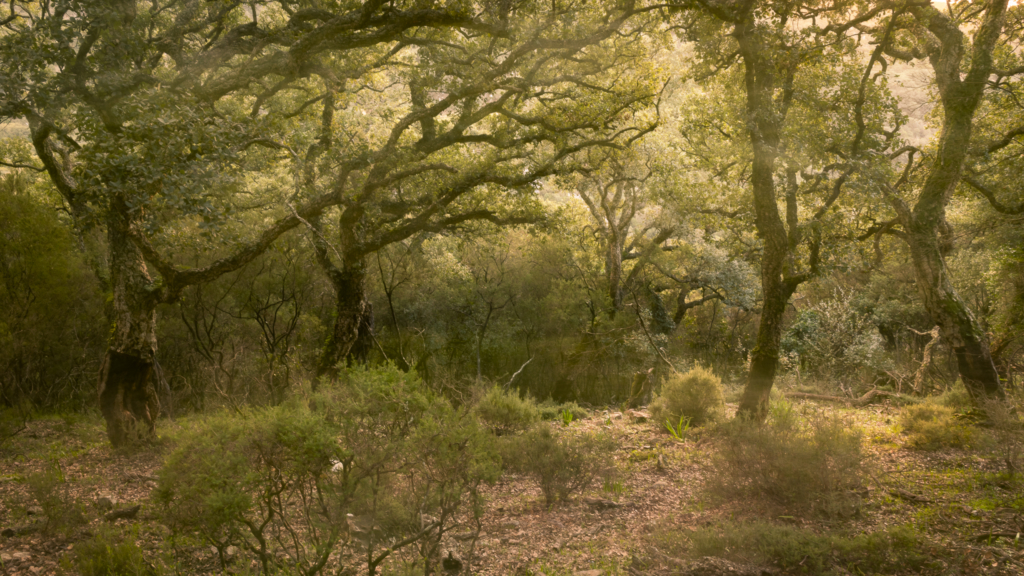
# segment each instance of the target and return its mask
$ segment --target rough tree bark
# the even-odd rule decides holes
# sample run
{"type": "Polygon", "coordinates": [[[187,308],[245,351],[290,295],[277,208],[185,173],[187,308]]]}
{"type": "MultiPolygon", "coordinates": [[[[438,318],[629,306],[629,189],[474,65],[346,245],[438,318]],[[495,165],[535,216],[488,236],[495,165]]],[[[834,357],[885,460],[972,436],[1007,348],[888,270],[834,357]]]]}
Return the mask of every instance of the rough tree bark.
{"type": "Polygon", "coordinates": [[[111,444],[116,447],[151,439],[155,433],[155,424],[160,408],[152,376],[157,345],[155,309],[160,300],[159,291],[155,290],[142,253],[128,234],[134,218],[121,197],[112,200],[107,222],[109,245],[113,328],[109,346],[101,369],[99,381],[99,397],[101,411],[106,421],[107,433],[111,444]]]}
{"type": "Polygon", "coordinates": [[[372,305],[365,297],[365,279],[366,273],[363,258],[359,258],[354,261],[346,261],[341,267],[326,271],[336,294],[336,314],[332,330],[318,360],[316,375],[319,376],[336,377],[338,364],[345,360],[364,361],[372,347],[372,337],[374,326],[372,305]]]}
{"type": "Polygon", "coordinates": [[[318,360],[316,374],[318,378],[326,376],[332,378],[337,377],[337,365],[344,360],[364,361],[372,347],[374,323],[372,307],[365,294],[366,268],[366,256],[360,248],[359,227],[362,215],[361,210],[350,207],[342,211],[339,221],[341,251],[331,246],[323,235],[319,219],[311,221],[315,257],[330,280],[336,296],[336,313],[332,330],[318,360]],[[335,265],[330,256],[332,252],[338,257],[339,263],[335,265]]]}
{"type": "Polygon", "coordinates": [[[759,44],[753,7],[751,2],[735,24],[734,34],[743,63],[749,138],[752,146],[753,156],[751,179],[756,228],[762,239],[761,275],[763,303],[755,348],[751,352],[751,363],[747,381],[738,410],[739,416],[762,422],[766,416],[769,396],[777,369],[785,308],[798,283],[783,277],[790,254],[789,238],[778,208],[774,173],[780,145],[785,103],[775,102],[775,91],[787,80],[778,78],[775,63],[770,60],[769,49],[759,44]]]}
{"type": "Polygon", "coordinates": [[[992,358],[986,334],[977,319],[953,286],[945,265],[939,232],[946,226],[945,210],[961,178],[971,138],[975,113],[981,101],[993,68],[993,52],[1002,30],[1008,0],[993,0],[988,3],[975,35],[966,76],[960,68],[967,58],[964,34],[948,15],[929,5],[910,9],[920,25],[916,30],[921,46],[913,55],[889,49],[890,55],[903,59],[927,55],[934,72],[944,115],[938,148],[917,202],[912,209],[892,191],[889,198],[897,213],[911,254],[918,287],[924,306],[956,353],[959,375],[975,402],[982,403],[988,398],[1005,399],[1005,393],[992,358]]]}

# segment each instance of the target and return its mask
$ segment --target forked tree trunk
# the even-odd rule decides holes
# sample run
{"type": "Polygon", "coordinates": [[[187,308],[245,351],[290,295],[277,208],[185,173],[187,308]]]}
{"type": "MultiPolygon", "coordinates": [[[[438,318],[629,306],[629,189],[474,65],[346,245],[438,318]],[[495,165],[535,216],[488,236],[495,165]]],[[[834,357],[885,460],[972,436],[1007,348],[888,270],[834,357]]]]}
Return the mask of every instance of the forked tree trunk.
{"type": "Polygon", "coordinates": [[[365,297],[365,279],[366,275],[364,259],[360,257],[351,259],[344,263],[342,268],[328,272],[336,294],[336,315],[332,331],[318,361],[317,376],[336,377],[338,364],[346,360],[364,361],[372,348],[373,340],[374,318],[371,304],[365,297]]]}
{"type": "Polygon", "coordinates": [[[114,324],[109,346],[100,372],[99,385],[99,400],[111,444],[117,447],[151,439],[155,436],[155,424],[160,408],[152,378],[156,345],[156,319],[155,310],[158,299],[141,253],[126,233],[131,217],[122,200],[118,199],[113,202],[108,224],[111,282],[113,297],[111,316],[114,324]]]}

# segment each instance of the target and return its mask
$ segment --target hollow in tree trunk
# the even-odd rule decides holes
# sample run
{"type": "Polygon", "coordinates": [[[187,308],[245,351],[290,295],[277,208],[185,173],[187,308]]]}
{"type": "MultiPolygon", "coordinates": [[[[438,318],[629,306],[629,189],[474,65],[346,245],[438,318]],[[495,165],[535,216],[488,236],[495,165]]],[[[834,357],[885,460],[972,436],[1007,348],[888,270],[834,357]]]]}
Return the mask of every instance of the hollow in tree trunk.
{"type": "Polygon", "coordinates": [[[152,379],[156,346],[156,319],[155,310],[158,298],[141,253],[126,233],[131,217],[122,201],[116,201],[108,222],[111,281],[113,297],[111,318],[114,324],[109,346],[100,372],[99,385],[100,408],[105,420],[109,439],[115,447],[148,440],[155,436],[155,425],[160,409],[156,391],[152,379]]]}

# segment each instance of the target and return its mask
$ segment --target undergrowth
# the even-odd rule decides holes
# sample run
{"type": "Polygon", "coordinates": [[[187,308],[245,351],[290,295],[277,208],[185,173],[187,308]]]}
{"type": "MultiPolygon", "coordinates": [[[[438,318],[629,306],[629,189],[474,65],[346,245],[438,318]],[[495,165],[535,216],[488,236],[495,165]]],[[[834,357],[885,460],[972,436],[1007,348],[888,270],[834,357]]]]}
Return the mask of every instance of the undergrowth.
{"type": "Polygon", "coordinates": [[[862,485],[863,455],[861,445],[862,432],[847,419],[834,414],[814,413],[805,419],[800,417],[787,401],[772,403],[770,420],[761,426],[737,420],[720,427],[723,435],[719,452],[713,463],[715,473],[707,483],[711,492],[729,499],[763,498],[796,511],[815,511],[830,515],[846,516],[855,513],[858,500],[857,491],[862,485]]]}
{"type": "Polygon", "coordinates": [[[657,425],[662,426],[666,421],[674,423],[684,418],[695,426],[718,422],[725,418],[725,405],[723,389],[721,381],[711,370],[698,366],[683,374],[675,374],[668,377],[663,384],[661,390],[650,406],[651,415],[657,425]]]}
{"type": "Polygon", "coordinates": [[[933,450],[946,447],[964,447],[972,440],[972,430],[966,425],[958,421],[953,408],[940,404],[928,402],[912,405],[904,408],[901,414],[900,423],[907,436],[907,445],[914,448],[925,450],[933,450]]]}
{"type": "Polygon", "coordinates": [[[75,570],[82,576],[155,576],[161,572],[152,564],[147,561],[142,550],[136,543],[139,534],[138,525],[134,526],[126,537],[119,536],[114,528],[100,524],[95,535],[87,540],[76,544],[73,556],[66,556],[62,559],[61,567],[67,574],[75,570]]]}
{"type": "Polygon", "coordinates": [[[712,556],[761,565],[771,564],[788,573],[811,574],[888,574],[922,570],[928,567],[931,556],[925,554],[926,540],[910,526],[899,526],[875,532],[858,534],[840,533],[819,534],[809,529],[758,521],[746,523],[730,521],[696,529],[690,532],[665,532],[658,535],[658,540],[662,547],[678,556],[694,558],[712,556]]]}
{"type": "Polygon", "coordinates": [[[523,435],[507,439],[503,447],[502,454],[506,468],[531,477],[544,494],[546,505],[550,506],[559,501],[567,501],[571,495],[587,490],[596,480],[608,481],[615,470],[610,455],[616,447],[614,440],[605,434],[555,434],[549,425],[540,425],[523,435]]]}

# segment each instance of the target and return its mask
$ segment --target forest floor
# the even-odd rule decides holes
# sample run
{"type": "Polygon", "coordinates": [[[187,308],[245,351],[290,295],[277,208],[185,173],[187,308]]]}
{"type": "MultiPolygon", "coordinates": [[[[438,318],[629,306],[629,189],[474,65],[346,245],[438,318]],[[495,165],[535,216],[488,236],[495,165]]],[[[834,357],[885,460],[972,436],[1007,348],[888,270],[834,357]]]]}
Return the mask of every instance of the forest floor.
{"type": "MultiPolygon", "coordinates": [[[[569,502],[546,508],[541,492],[526,478],[507,475],[487,490],[488,502],[472,568],[476,575],[601,575],[750,573],[755,574],[820,573],[851,574],[841,561],[821,563],[815,554],[840,556],[837,540],[821,549],[814,537],[854,537],[903,526],[915,535],[908,543],[864,546],[862,553],[888,555],[907,552],[926,557],[925,562],[894,570],[889,564],[864,561],[854,573],[875,573],[871,566],[890,566],[877,573],[990,574],[1024,574],[1024,550],[1018,534],[1024,530],[1024,489],[1021,482],[1000,481],[1007,441],[978,428],[970,448],[923,451],[909,448],[897,424],[901,408],[885,404],[856,409],[799,401],[795,406],[800,412],[836,411],[861,427],[867,467],[862,494],[851,511],[840,516],[791,510],[763,499],[724,500],[705,489],[717,471],[711,464],[717,446],[713,432],[691,431],[680,441],[652,423],[615,410],[597,410],[592,417],[557,426],[566,434],[605,430],[613,435],[619,447],[612,457],[619,475],[569,502]],[[698,548],[696,543],[733,531],[748,545],[722,544],[720,553],[738,563],[702,572],[683,568],[698,548]],[[770,552],[772,538],[787,540],[786,554],[807,554],[782,564],[770,552]],[[736,527],[761,526],[751,532],[736,527]]],[[[217,555],[207,547],[196,546],[184,551],[168,546],[169,531],[161,525],[149,494],[155,488],[157,471],[170,449],[170,441],[130,452],[112,450],[106,442],[101,421],[93,416],[35,420],[0,449],[0,575],[76,573],[71,560],[77,546],[110,527],[134,539],[152,564],[180,574],[221,573],[217,555]],[[55,503],[64,502],[79,521],[49,530],[23,530],[55,503]],[[103,520],[105,513],[142,505],[134,519],[103,520]]],[[[466,558],[468,544],[452,541],[445,546],[466,558]]],[[[238,560],[231,572],[245,572],[250,564],[238,560]]],[[[165,431],[181,424],[165,420],[159,426],[165,431]]]]}

